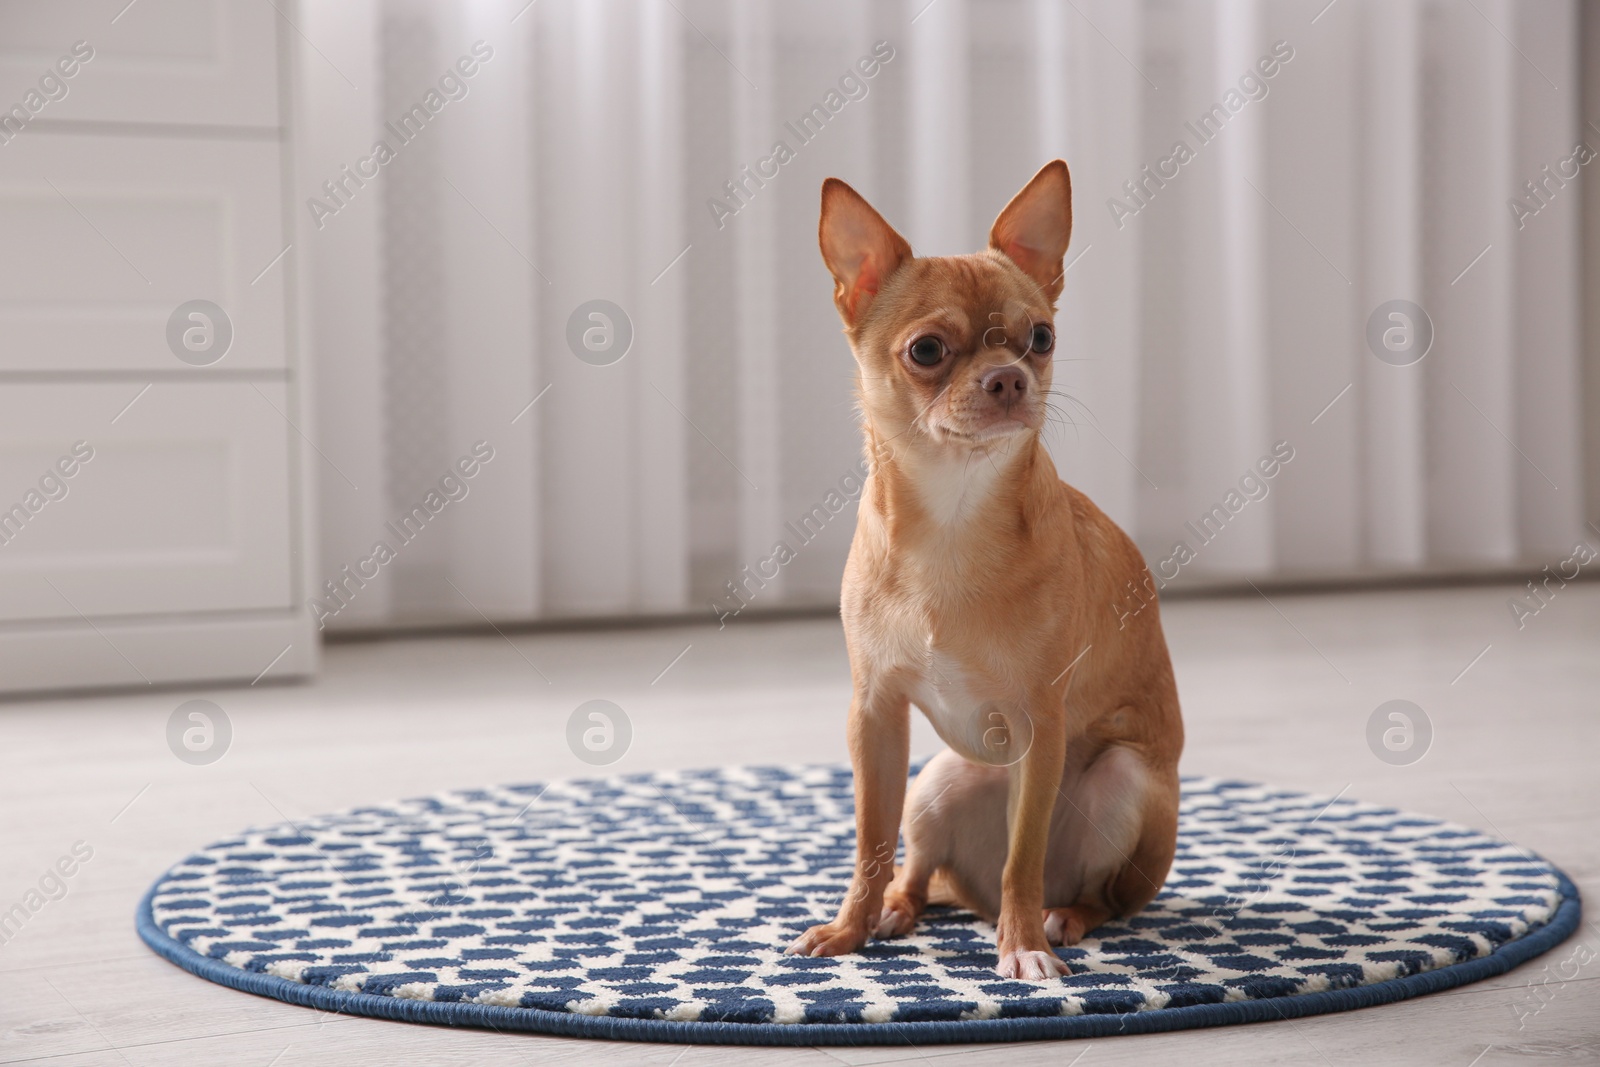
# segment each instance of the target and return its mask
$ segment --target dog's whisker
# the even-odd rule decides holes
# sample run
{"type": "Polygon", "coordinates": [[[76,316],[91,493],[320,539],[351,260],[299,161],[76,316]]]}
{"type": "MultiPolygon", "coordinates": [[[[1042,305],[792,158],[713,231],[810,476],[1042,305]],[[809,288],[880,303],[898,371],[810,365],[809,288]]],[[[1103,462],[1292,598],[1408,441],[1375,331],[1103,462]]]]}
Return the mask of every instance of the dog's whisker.
{"type": "Polygon", "coordinates": [[[1074,404],[1083,411],[1091,423],[1098,425],[1099,421],[1094,415],[1091,409],[1082,401],[1071,394],[1064,391],[1053,391],[1053,395],[1061,396],[1059,397],[1074,404]]]}

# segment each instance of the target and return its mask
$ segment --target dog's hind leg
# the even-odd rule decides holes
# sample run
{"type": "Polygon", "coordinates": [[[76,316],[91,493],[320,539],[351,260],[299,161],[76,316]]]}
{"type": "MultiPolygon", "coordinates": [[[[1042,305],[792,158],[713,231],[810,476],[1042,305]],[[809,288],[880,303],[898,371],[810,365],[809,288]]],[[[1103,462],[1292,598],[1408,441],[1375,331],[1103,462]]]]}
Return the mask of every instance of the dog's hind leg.
{"type": "Polygon", "coordinates": [[[1176,773],[1152,771],[1129,747],[1113,746],[1101,753],[1061,794],[1049,858],[1044,919],[1047,939],[1053,944],[1073,945],[1108,919],[1135,914],[1155,896],[1168,871],[1175,850],[1178,785],[1176,773]]]}
{"type": "Polygon", "coordinates": [[[914,850],[908,856],[907,864],[897,869],[894,881],[885,892],[883,905],[875,932],[878,938],[892,938],[910,933],[928,902],[930,881],[934,871],[914,850]]]}
{"type": "Polygon", "coordinates": [[[913,784],[906,802],[904,832],[908,858],[887,890],[877,929],[878,937],[894,937],[910,932],[927,903],[972,907],[992,917],[998,906],[999,868],[1005,857],[1004,818],[1005,770],[974,765],[947,748],[931,759],[913,784]],[[965,875],[972,866],[992,874],[992,890],[993,902],[985,909],[964,890],[965,875]]]}
{"type": "Polygon", "coordinates": [[[1076,944],[1088,933],[1112,917],[1110,910],[1100,903],[1081,903],[1066,907],[1045,909],[1044,922],[1046,937],[1051,945],[1071,946],[1076,944]]]}
{"type": "Polygon", "coordinates": [[[920,773],[912,785],[907,798],[903,831],[907,847],[907,863],[896,869],[893,883],[887,888],[875,932],[878,938],[899,937],[911,932],[929,900],[930,882],[946,857],[948,829],[943,824],[941,801],[948,788],[945,779],[949,771],[945,764],[952,754],[947,750],[934,758],[920,773]]]}

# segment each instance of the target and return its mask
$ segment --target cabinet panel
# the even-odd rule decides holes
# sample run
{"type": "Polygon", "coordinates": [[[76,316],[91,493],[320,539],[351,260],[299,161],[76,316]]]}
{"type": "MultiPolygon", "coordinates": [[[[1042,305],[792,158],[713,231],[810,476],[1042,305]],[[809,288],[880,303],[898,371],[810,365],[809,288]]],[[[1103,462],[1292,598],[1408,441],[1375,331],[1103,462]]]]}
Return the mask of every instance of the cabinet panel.
{"type": "Polygon", "coordinates": [[[0,390],[0,621],[37,620],[289,607],[292,601],[292,527],[286,387],[281,383],[156,381],[147,388],[136,383],[13,383],[0,390]]]}
{"type": "MultiPolygon", "coordinates": [[[[246,3],[235,0],[137,0],[0,0],[0,108],[11,111],[19,106],[27,122],[64,119],[150,123],[183,123],[272,127],[280,124],[276,61],[277,23],[285,17],[268,1],[246,3]]],[[[293,4],[283,5],[293,18],[293,4]]]]}
{"type": "Polygon", "coordinates": [[[223,310],[232,326],[232,344],[214,366],[236,369],[282,368],[285,364],[285,277],[292,252],[272,263],[288,244],[279,193],[280,147],[275,143],[239,142],[30,133],[0,150],[0,371],[191,370],[191,365],[175,356],[166,329],[177,307],[192,300],[209,300],[223,310]]]}

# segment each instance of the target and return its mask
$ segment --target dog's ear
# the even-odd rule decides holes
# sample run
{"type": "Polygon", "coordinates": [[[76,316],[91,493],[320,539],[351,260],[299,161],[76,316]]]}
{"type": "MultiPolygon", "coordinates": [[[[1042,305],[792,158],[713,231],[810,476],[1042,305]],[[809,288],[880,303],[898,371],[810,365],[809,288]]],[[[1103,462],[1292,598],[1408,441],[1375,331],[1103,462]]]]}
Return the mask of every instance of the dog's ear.
{"type": "Polygon", "coordinates": [[[1053,306],[1063,287],[1063,259],[1071,236],[1072,218],[1070,175],[1065,161],[1057,159],[1045,165],[1000,213],[990,233],[990,247],[1006,256],[1038,284],[1053,306]]]}
{"type": "Polygon", "coordinates": [[[883,284],[912,254],[909,244],[853,189],[843,181],[829,177],[822,185],[819,243],[823,259],[836,282],[835,303],[847,327],[856,327],[883,284]]]}

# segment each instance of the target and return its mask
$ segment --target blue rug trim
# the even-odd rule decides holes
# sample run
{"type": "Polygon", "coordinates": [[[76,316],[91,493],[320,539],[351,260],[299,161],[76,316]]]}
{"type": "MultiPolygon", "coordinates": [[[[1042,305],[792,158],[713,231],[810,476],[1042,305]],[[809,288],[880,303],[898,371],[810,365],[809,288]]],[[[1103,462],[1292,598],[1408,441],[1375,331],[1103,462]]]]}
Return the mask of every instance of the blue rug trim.
{"type": "Polygon", "coordinates": [[[136,918],[138,935],[154,952],[201,978],[239,990],[332,1013],[438,1025],[533,1032],[565,1036],[674,1043],[778,1046],[938,1044],[1102,1037],[1295,1018],[1380,1005],[1448,989],[1500,975],[1564,942],[1580,925],[1582,908],[1578,889],[1561,869],[1555,868],[1563,901],[1550,921],[1482,957],[1368,985],[1298,995],[1111,1014],[950,1021],[826,1024],[757,1024],[655,1020],[610,1017],[466,1003],[423,1001],[328,989],[241,969],[199,954],[167,935],[154,922],[151,904],[159,882],[141,899],[136,918]]]}

